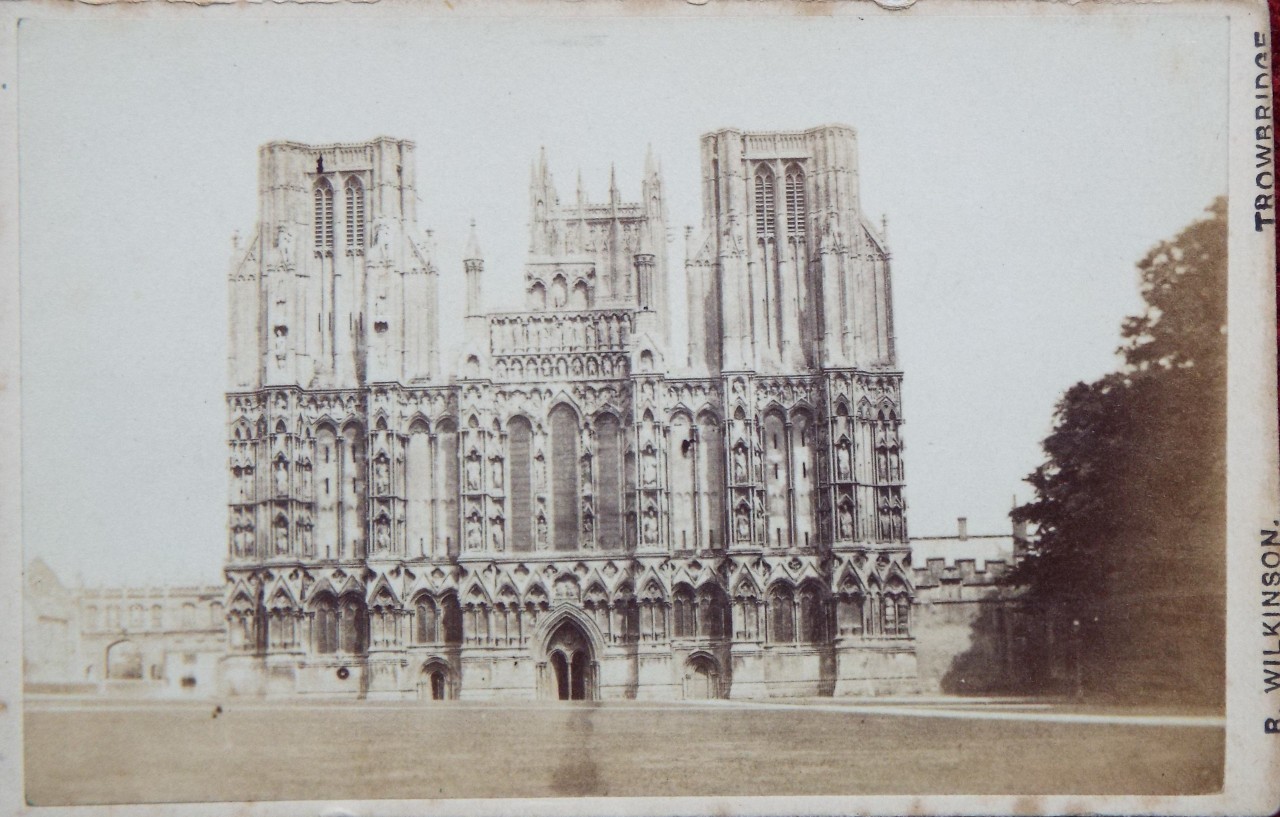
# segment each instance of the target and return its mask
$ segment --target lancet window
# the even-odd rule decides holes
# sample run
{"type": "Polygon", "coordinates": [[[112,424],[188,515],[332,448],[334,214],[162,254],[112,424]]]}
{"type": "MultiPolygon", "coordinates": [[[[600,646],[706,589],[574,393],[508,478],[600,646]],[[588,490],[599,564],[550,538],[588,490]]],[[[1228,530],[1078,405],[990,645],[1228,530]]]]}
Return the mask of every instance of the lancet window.
{"type": "Polygon", "coordinates": [[[359,179],[355,177],[349,177],[345,183],[346,223],[346,245],[349,251],[361,251],[365,244],[365,200],[363,186],[359,179]]]}
{"type": "Polygon", "coordinates": [[[314,207],[313,217],[314,225],[314,243],[317,251],[326,252],[332,252],[334,244],[334,198],[333,189],[328,180],[322,178],[315,185],[313,193],[314,207]]]}

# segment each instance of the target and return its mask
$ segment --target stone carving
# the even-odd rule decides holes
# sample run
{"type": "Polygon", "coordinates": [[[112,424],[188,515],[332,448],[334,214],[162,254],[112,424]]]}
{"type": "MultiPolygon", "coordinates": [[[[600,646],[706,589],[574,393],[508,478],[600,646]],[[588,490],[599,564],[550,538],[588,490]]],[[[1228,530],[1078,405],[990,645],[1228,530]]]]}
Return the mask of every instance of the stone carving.
{"type": "Polygon", "coordinates": [[[851,508],[846,504],[842,504],[839,509],[838,514],[838,538],[842,540],[851,540],[853,537],[853,522],[851,508]]]}
{"type": "Polygon", "coordinates": [[[838,445],[836,453],[837,463],[837,471],[838,479],[847,481],[851,479],[851,470],[849,445],[847,441],[842,440],[838,445]]]}
{"type": "Polygon", "coordinates": [[[281,224],[277,230],[275,245],[277,258],[280,266],[289,269],[294,268],[294,254],[295,238],[293,233],[288,226],[281,224]]]}
{"type": "Polygon", "coordinates": [[[390,472],[389,463],[385,455],[379,455],[374,464],[374,493],[377,495],[385,495],[390,493],[390,472]]]}
{"type": "Polygon", "coordinates": [[[467,458],[465,466],[465,486],[467,491],[474,492],[481,490],[481,463],[479,453],[474,451],[467,458]]]}
{"type": "Polygon", "coordinates": [[[287,495],[288,489],[288,466],[283,458],[276,461],[274,471],[274,480],[275,492],[277,496],[283,496],[287,495]]]}
{"type": "Polygon", "coordinates": [[[748,482],[748,475],[747,452],[745,446],[740,443],[738,447],[735,447],[733,454],[733,479],[735,483],[744,483],[748,482]]]}
{"type": "Polygon", "coordinates": [[[503,460],[499,457],[495,457],[490,460],[490,465],[491,487],[496,492],[502,492],[504,485],[504,477],[503,460]]]}

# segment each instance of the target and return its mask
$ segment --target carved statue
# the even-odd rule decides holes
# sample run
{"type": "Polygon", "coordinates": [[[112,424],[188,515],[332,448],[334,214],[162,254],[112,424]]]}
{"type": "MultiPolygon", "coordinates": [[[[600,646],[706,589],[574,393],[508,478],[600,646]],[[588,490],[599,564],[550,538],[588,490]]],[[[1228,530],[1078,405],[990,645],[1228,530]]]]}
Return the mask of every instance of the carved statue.
{"type": "Polygon", "coordinates": [[[244,532],[244,546],[246,554],[251,554],[255,551],[256,539],[252,522],[247,522],[244,532]]]}
{"type": "Polygon", "coordinates": [[[735,538],[740,541],[749,541],[751,528],[749,514],[747,508],[740,506],[735,513],[735,538]]]}
{"type": "Polygon", "coordinates": [[[390,547],[390,535],[389,526],[386,520],[379,520],[375,526],[375,550],[378,552],[386,552],[390,547]]]}
{"type": "Polygon", "coordinates": [[[301,549],[304,554],[310,554],[312,545],[311,535],[312,529],[308,519],[307,524],[300,524],[299,529],[300,545],[301,549]]]}
{"type": "Polygon", "coordinates": [[[482,546],[482,537],[479,521],[473,519],[468,521],[467,525],[466,540],[466,546],[468,550],[479,550],[482,546]]]}
{"type": "Polygon", "coordinates": [[[501,520],[493,520],[491,527],[491,532],[492,550],[499,552],[505,550],[505,538],[503,525],[501,520]]]}
{"type": "Polygon", "coordinates": [[[481,486],[481,465],[478,456],[474,456],[467,459],[465,468],[466,478],[466,489],[469,491],[479,491],[481,486]]]}
{"type": "Polygon", "coordinates": [[[391,242],[391,228],[385,221],[379,220],[373,226],[372,248],[371,255],[373,260],[378,263],[389,263],[392,257],[391,242]]]}
{"type": "Polygon", "coordinates": [[[287,225],[282,224],[278,227],[276,239],[276,248],[279,260],[282,266],[286,268],[292,268],[294,265],[294,235],[287,225]]]}
{"type": "Polygon", "coordinates": [[[850,479],[851,467],[849,447],[847,443],[841,443],[837,449],[837,471],[839,479],[844,480],[850,479]]]}
{"type": "Polygon", "coordinates": [[[288,470],[286,462],[282,459],[276,461],[274,473],[275,487],[277,496],[282,496],[287,494],[288,486],[288,470]]]}
{"type": "Polygon", "coordinates": [[[744,447],[738,447],[734,449],[733,458],[733,477],[735,482],[740,483],[748,482],[747,452],[744,447]]]}
{"type": "Polygon", "coordinates": [[[389,465],[387,461],[383,456],[375,460],[374,469],[374,490],[375,494],[382,495],[390,492],[390,480],[389,465]]]}
{"type": "Polygon", "coordinates": [[[301,489],[303,496],[309,496],[311,492],[311,468],[305,465],[300,468],[301,476],[301,489]]]}
{"type": "Polygon", "coordinates": [[[643,484],[648,485],[656,485],[658,478],[658,471],[655,453],[651,450],[646,450],[642,456],[642,472],[643,484]]]}
{"type": "Polygon", "coordinates": [[[491,482],[493,490],[498,491],[502,491],[504,482],[503,463],[502,458],[494,458],[491,462],[491,482]]]}
{"type": "Polygon", "coordinates": [[[647,544],[656,544],[658,537],[658,529],[655,515],[651,509],[644,516],[642,522],[642,533],[643,541],[647,544]]]}
{"type": "Polygon", "coordinates": [[[540,514],[537,518],[536,523],[536,541],[538,549],[544,549],[547,544],[547,524],[545,516],[540,514]]]}
{"type": "Polygon", "coordinates": [[[849,540],[853,538],[853,523],[851,510],[848,505],[843,505],[839,508],[838,517],[838,538],[842,540],[849,540]]]}

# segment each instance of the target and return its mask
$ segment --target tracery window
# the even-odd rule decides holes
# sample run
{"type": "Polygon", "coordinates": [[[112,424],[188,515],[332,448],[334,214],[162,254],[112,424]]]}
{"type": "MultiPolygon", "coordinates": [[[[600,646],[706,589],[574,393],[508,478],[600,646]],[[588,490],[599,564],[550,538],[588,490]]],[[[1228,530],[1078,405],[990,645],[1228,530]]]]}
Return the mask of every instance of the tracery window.
{"type": "Polygon", "coordinates": [[[333,600],[329,595],[314,601],[314,629],[315,649],[318,654],[328,654],[335,653],[338,648],[338,614],[333,600]]]}
{"type": "Polygon", "coordinates": [[[787,232],[792,235],[801,235],[805,232],[807,215],[803,172],[797,167],[793,166],[788,169],[785,179],[785,194],[787,210],[787,232]]]}
{"type": "Polygon", "coordinates": [[[694,599],[692,591],[688,587],[682,586],[675,590],[673,597],[673,638],[692,638],[695,633],[694,608],[694,599]]]}
{"type": "Polygon", "coordinates": [[[420,599],[416,607],[416,644],[436,644],[440,639],[439,617],[437,608],[433,599],[424,597],[420,599]]]}
{"type": "Polygon", "coordinates": [[[346,245],[349,250],[359,251],[365,247],[365,203],[363,187],[359,179],[350,176],[345,183],[346,219],[346,245]]]}
{"type": "Polygon", "coordinates": [[[316,183],[313,194],[314,202],[314,243],[317,251],[332,251],[334,244],[334,214],[333,189],[328,180],[322,178],[316,183]]]}
{"type": "Polygon", "coordinates": [[[527,418],[516,416],[508,422],[508,455],[511,504],[510,532],[512,551],[526,552],[534,549],[533,536],[532,428],[527,418]]]}
{"type": "Polygon", "coordinates": [[[774,235],[776,210],[775,203],[775,182],[772,172],[765,167],[761,167],[755,174],[755,224],[756,234],[761,237],[768,237],[774,235]]]}
{"type": "Polygon", "coordinates": [[[787,585],[778,585],[771,591],[769,599],[769,608],[770,641],[777,643],[790,643],[795,641],[793,592],[787,585]]]}

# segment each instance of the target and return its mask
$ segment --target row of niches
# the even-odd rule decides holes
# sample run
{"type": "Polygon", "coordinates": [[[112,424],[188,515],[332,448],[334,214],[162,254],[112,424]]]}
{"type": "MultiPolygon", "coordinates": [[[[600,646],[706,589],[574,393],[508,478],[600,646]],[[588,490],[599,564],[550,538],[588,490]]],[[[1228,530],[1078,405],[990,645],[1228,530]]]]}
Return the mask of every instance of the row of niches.
{"type": "MultiPolygon", "coordinates": [[[[734,599],[690,595],[665,602],[645,598],[614,602],[587,600],[581,605],[607,645],[647,643],[675,646],[685,643],[762,643],[777,646],[824,645],[838,638],[910,638],[911,601],[906,589],[872,596],[844,595],[824,600],[815,589],[776,587],[766,599],[734,599]]],[[[238,652],[302,651],[314,655],[364,655],[368,650],[422,647],[530,647],[540,620],[551,613],[545,604],[485,600],[459,605],[452,597],[439,605],[427,596],[407,608],[382,606],[370,609],[352,597],[335,598],[324,593],[307,607],[275,606],[268,609],[237,607],[228,615],[231,650],[238,652]]]]}
{"type": "MultiPolygon", "coordinates": [[[[627,353],[586,353],[578,351],[568,351],[560,353],[535,355],[495,355],[491,371],[495,380],[507,381],[626,378],[631,373],[627,353]]],[[[478,366],[470,375],[479,376],[478,366]]]]}
{"type": "Polygon", "coordinates": [[[493,315],[489,316],[490,334],[490,347],[493,354],[505,354],[553,351],[615,351],[625,349],[632,331],[630,314],[622,311],[591,311],[574,314],[532,315],[493,315]]]}

